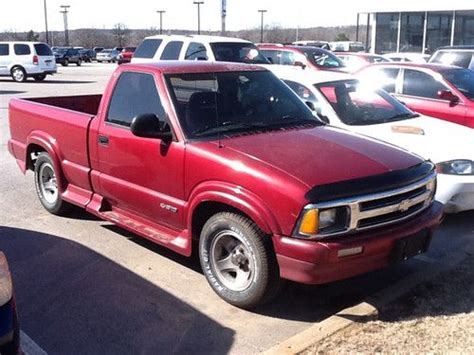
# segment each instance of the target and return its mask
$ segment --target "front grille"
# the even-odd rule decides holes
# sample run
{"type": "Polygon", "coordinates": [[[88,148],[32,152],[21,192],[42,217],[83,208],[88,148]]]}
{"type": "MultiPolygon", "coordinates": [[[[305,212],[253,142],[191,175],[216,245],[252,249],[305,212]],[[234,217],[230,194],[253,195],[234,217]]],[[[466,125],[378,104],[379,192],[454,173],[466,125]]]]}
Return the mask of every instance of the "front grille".
{"type": "Polygon", "coordinates": [[[327,209],[345,207],[350,211],[347,220],[346,228],[332,233],[327,233],[321,232],[315,237],[322,238],[355,232],[378,227],[402,221],[410,218],[420,213],[424,210],[429,207],[433,200],[436,187],[436,175],[433,171],[431,174],[414,183],[393,190],[338,200],[309,205],[307,208],[327,209]]]}

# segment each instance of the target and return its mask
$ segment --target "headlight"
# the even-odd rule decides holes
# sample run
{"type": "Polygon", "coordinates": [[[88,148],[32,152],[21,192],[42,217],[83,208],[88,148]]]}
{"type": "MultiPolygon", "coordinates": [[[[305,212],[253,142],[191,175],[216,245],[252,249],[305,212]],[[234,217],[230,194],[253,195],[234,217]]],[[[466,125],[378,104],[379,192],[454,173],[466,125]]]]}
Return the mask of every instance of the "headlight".
{"type": "Polygon", "coordinates": [[[302,237],[315,237],[321,234],[320,237],[324,237],[324,233],[332,233],[342,231],[347,228],[348,218],[349,215],[347,207],[341,207],[322,209],[308,207],[304,210],[298,223],[296,234],[302,237]]]}
{"type": "Polygon", "coordinates": [[[11,276],[6,258],[4,254],[0,251],[0,306],[4,305],[10,301],[12,297],[12,283],[11,276]]]}
{"type": "Polygon", "coordinates": [[[453,160],[451,161],[443,162],[436,164],[437,172],[441,174],[458,175],[474,175],[474,162],[470,160],[453,160]]]}

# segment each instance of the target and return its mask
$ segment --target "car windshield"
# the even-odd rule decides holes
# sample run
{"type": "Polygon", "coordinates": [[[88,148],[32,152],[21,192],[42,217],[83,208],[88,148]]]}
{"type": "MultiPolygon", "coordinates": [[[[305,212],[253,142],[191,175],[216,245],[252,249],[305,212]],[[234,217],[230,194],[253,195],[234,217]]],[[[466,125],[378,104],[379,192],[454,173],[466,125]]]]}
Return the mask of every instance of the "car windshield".
{"type": "Polygon", "coordinates": [[[346,80],[319,84],[314,85],[323,95],[331,105],[343,123],[350,125],[370,125],[403,120],[413,118],[418,116],[383,90],[374,89],[373,86],[360,83],[356,80],[346,80]]]}
{"type": "Polygon", "coordinates": [[[56,48],[54,51],[54,53],[61,54],[63,54],[67,52],[68,48],[56,48]]]}
{"type": "Polygon", "coordinates": [[[250,43],[230,42],[223,42],[221,43],[211,43],[210,45],[214,54],[216,61],[239,62],[254,64],[271,64],[259,51],[256,46],[250,43]]]}
{"type": "Polygon", "coordinates": [[[304,103],[282,82],[269,72],[265,71],[243,71],[237,72],[179,74],[171,74],[167,76],[168,87],[173,98],[177,114],[186,136],[191,139],[214,139],[219,136],[224,138],[245,132],[258,132],[283,129],[293,127],[312,127],[323,124],[312,113],[304,103]]]}
{"type": "Polygon", "coordinates": [[[103,50],[99,53],[102,54],[107,54],[112,52],[112,50],[103,50]]]}
{"type": "Polygon", "coordinates": [[[446,80],[450,82],[453,85],[469,99],[474,101],[474,72],[468,69],[454,68],[452,69],[440,70],[440,72],[446,80]]]}
{"type": "Polygon", "coordinates": [[[307,49],[303,51],[308,60],[318,67],[327,68],[341,68],[345,66],[344,62],[339,58],[330,52],[322,49],[307,49]]]}

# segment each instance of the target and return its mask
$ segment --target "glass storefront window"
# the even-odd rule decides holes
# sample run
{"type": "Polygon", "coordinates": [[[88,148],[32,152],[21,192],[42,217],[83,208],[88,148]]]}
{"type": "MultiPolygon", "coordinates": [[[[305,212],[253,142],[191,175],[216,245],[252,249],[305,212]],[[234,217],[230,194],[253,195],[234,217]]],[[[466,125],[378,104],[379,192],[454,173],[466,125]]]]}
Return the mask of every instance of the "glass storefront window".
{"type": "Polygon", "coordinates": [[[388,53],[397,51],[398,28],[399,14],[397,13],[384,13],[376,15],[376,44],[375,53],[388,53]]]}
{"type": "Polygon", "coordinates": [[[400,52],[422,52],[423,40],[424,25],[424,21],[425,13],[402,13],[401,20],[400,52]]]}
{"type": "Polygon", "coordinates": [[[434,12],[432,13],[428,13],[427,28],[426,49],[425,53],[429,54],[433,53],[436,49],[442,46],[446,46],[450,45],[452,24],[452,12],[434,12]]]}
{"type": "Polygon", "coordinates": [[[454,45],[474,45],[474,11],[456,11],[455,29],[454,38],[454,45]]]}

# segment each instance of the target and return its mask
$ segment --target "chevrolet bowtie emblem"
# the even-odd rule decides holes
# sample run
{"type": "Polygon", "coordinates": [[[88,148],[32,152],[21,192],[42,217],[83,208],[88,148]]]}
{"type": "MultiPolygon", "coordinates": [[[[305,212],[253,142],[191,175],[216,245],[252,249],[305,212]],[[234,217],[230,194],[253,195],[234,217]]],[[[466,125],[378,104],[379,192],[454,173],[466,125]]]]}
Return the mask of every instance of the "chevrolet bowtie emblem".
{"type": "Polygon", "coordinates": [[[403,200],[399,205],[398,207],[400,212],[404,212],[408,210],[411,206],[411,200],[407,199],[408,200],[403,200]]]}

